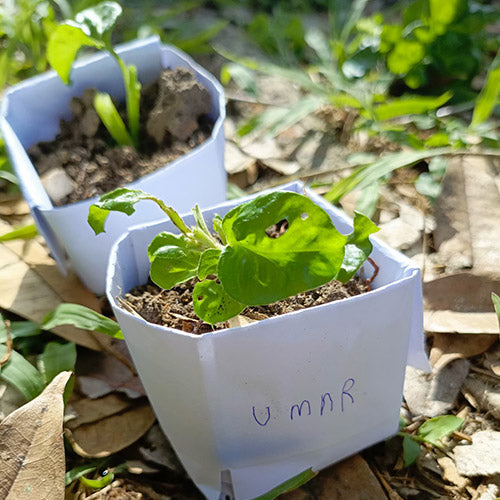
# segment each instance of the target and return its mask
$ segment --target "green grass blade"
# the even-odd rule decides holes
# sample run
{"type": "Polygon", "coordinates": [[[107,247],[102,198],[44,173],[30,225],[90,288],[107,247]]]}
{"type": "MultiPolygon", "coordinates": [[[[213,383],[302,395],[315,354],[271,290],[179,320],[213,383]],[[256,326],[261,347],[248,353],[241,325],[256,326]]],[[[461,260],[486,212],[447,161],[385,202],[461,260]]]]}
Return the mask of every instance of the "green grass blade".
{"type": "Polygon", "coordinates": [[[121,146],[133,146],[134,143],[126,128],[124,123],[110,97],[109,94],[103,93],[97,93],[94,98],[94,106],[98,115],[108,131],[116,142],[121,146]]]}
{"type": "Polygon", "coordinates": [[[25,239],[25,240],[34,238],[38,233],[36,226],[33,224],[31,224],[26,226],[20,227],[0,236],[0,242],[10,241],[16,239],[25,239]]]}
{"type": "Polygon", "coordinates": [[[428,158],[445,155],[457,151],[452,148],[439,148],[431,151],[406,151],[388,154],[373,163],[369,165],[364,165],[356,169],[352,174],[336,183],[332,187],[324,196],[326,200],[336,203],[349,192],[357,187],[362,189],[376,182],[398,168],[411,166],[416,163],[428,158]]]}
{"type": "Polygon", "coordinates": [[[379,120],[383,121],[402,116],[413,114],[421,114],[431,110],[433,110],[441,106],[451,99],[452,95],[452,92],[448,91],[437,97],[419,96],[415,96],[393,99],[386,102],[375,107],[376,116],[379,120]]]}
{"type": "Polygon", "coordinates": [[[315,477],[316,473],[311,470],[313,469],[308,469],[279,485],[265,494],[258,497],[253,500],[273,500],[282,494],[293,490],[301,486],[306,483],[314,477],[315,477]]]}
{"type": "Polygon", "coordinates": [[[56,375],[63,371],[74,371],[77,355],[75,343],[70,342],[63,344],[56,342],[49,342],[42,353],[39,358],[38,365],[40,371],[44,379],[45,384],[49,384],[56,375]]]}
{"type": "Polygon", "coordinates": [[[497,103],[500,92],[500,49],[490,66],[485,84],[481,90],[476,102],[471,123],[471,126],[479,125],[488,119],[497,103]]]}

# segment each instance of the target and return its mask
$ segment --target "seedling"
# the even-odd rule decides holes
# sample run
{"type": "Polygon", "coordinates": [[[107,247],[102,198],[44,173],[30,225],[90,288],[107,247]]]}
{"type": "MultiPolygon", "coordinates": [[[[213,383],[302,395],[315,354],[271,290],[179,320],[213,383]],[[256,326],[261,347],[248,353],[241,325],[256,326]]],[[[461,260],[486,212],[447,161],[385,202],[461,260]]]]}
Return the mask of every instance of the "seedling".
{"type": "Polygon", "coordinates": [[[305,196],[291,192],[275,192],[263,195],[230,210],[223,218],[215,215],[213,222],[213,233],[209,230],[198,206],[193,209],[195,225],[189,228],[174,209],[151,194],[125,188],[119,188],[102,196],[98,202],[90,207],[88,221],[96,234],[103,232],[106,219],[110,211],[118,211],[130,215],[135,212],[134,205],[142,200],[153,200],[167,215],[181,234],[162,232],[153,239],[148,249],[151,279],[161,288],[168,289],[193,278],[198,278],[193,293],[194,312],[204,321],[213,324],[226,321],[242,312],[246,306],[268,304],[317,287],[335,279],[345,283],[355,274],[371,252],[372,246],[368,236],[379,229],[367,217],[359,213],[354,214],[354,231],[346,236],[339,233],[333,224],[328,213],[305,196]]]}
{"type": "Polygon", "coordinates": [[[100,92],[96,93],[94,100],[94,106],[101,120],[115,141],[120,145],[129,145],[138,146],[139,136],[139,109],[141,85],[137,78],[137,70],[135,66],[126,64],[115,51],[111,43],[111,32],[118,18],[122,12],[122,8],[118,3],[110,1],[104,1],[94,7],[83,10],[76,15],[75,20],[69,20],[58,26],[52,34],[49,40],[47,50],[48,61],[65,84],[70,84],[70,71],[78,51],[84,46],[107,50],[116,61],[121,69],[125,86],[128,130],[108,94],[100,92]]]}

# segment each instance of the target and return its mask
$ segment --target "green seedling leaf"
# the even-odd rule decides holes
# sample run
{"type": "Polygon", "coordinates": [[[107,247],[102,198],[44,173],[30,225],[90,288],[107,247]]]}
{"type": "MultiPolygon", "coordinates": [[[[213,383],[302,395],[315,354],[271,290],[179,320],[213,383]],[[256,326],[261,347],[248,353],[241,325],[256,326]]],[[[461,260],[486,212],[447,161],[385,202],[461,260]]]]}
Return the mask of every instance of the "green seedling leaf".
{"type": "Polygon", "coordinates": [[[376,182],[395,170],[401,168],[411,166],[418,162],[426,159],[449,154],[456,152],[455,148],[440,148],[428,151],[407,151],[388,154],[373,163],[369,165],[363,165],[355,170],[352,174],[338,182],[324,195],[325,199],[333,203],[337,203],[344,196],[356,187],[358,187],[362,189],[376,182]]]}
{"type": "Polygon", "coordinates": [[[495,311],[498,317],[499,323],[499,328],[500,326],[500,298],[497,294],[493,293],[492,294],[492,299],[495,311]]]}
{"type": "Polygon", "coordinates": [[[193,305],[195,313],[204,321],[210,324],[213,324],[226,321],[237,315],[245,309],[245,305],[235,300],[225,292],[223,285],[219,282],[214,280],[206,280],[197,283],[194,288],[193,293],[193,305]]]}
{"type": "Polygon", "coordinates": [[[381,179],[371,185],[366,187],[362,190],[359,198],[356,203],[355,210],[371,218],[375,213],[380,196],[380,189],[382,184],[381,179]]]}
{"type": "Polygon", "coordinates": [[[500,92],[500,49],[490,66],[485,84],[481,90],[476,102],[471,123],[471,126],[476,126],[487,120],[491,115],[495,106],[497,105],[500,92]]]}
{"type": "Polygon", "coordinates": [[[83,475],[79,477],[80,482],[85,486],[92,489],[97,489],[95,490],[101,489],[111,483],[114,479],[114,472],[110,470],[104,471],[99,479],[88,479],[83,475]]]}
{"type": "Polygon", "coordinates": [[[403,450],[404,466],[408,467],[414,463],[420,454],[421,449],[420,444],[415,441],[408,433],[403,436],[403,450]]]}
{"type": "Polygon", "coordinates": [[[133,146],[134,142],[132,138],[129,134],[124,123],[117,110],[109,94],[97,92],[94,97],[94,107],[101,120],[110,134],[119,146],[133,146]]]}
{"type": "Polygon", "coordinates": [[[200,250],[193,246],[191,242],[187,240],[184,235],[175,235],[170,233],[162,232],[153,239],[148,249],[148,253],[151,263],[150,275],[152,280],[158,285],[167,290],[196,276],[201,255],[200,250]]]}
{"type": "Polygon", "coordinates": [[[420,174],[415,183],[415,187],[418,192],[423,195],[428,197],[431,201],[435,201],[439,196],[441,192],[441,182],[437,180],[429,173],[424,172],[420,174]]]}
{"type": "Polygon", "coordinates": [[[56,309],[48,314],[44,319],[42,325],[42,329],[49,330],[58,326],[69,324],[82,329],[90,331],[96,331],[110,336],[116,338],[124,339],[119,326],[116,322],[97,312],[84,306],[76,304],[60,304],[56,309]]]}
{"type": "Polygon", "coordinates": [[[119,58],[120,65],[125,67],[122,70],[124,77],[127,99],[126,103],[127,109],[128,124],[130,129],[130,133],[134,146],[137,148],[139,141],[140,117],[140,99],[141,85],[138,80],[137,69],[135,66],[131,65],[126,66],[119,58]]]}
{"type": "Polygon", "coordinates": [[[274,488],[269,492],[254,499],[255,500],[273,500],[282,494],[289,492],[301,486],[309,481],[316,476],[317,473],[312,471],[312,469],[308,469],[288,480],[274,488]]]}
{"type": "MultiPolygon", "coordinates": [[[[37,335],[41,333],[41,329],[38,324],[30,321],[11,321],[10,326],[11,335],[12,339],[29,337],[37,335]]],[[[6,342],[7,338],[7,331],[3,320],[0,314],[0,343],[6,342]]]]}
{"type": "Polygon", "coordinates": [[[203,280],[208,276],[217,274],[217,268],[219,260],[221,253],[221,249],[208,249],[203,252],[200,258],[197,273],[198,279],[203,280]]]}
{"type": "Polygon", "coordinates": [[[437,97],[415,96],[393,99],[379,105],[375,109],[377,118],[382,121],[391,119],[402,116],[413,114],[422,114],[440,107],[450,100],[453,94],[450,90],[437,97]]]}
{"type": "Polygon", "coordinates": [[[234,63],[230,63],[223,66],[221,70],[221,81],[223,85],[227,85],[232,78],[237,85],[250,95],[257,98],[258,92],[256,77],[253,71],[239,64],[234,63]]]}
{"type": "Polygon", "coordinates": [[[13,184],[18,185],[19,181],[15,175],[9,171],[0,169],[0,179],[13,183],[13,184]]]}
{"type": "Polygon", "coordinates": [[[89,474],[93,472],[97,469],[98,465],[94,463],[95,464],[86,464],[79,466],[75,467],[69,471],[65,473],[65,486],[69,486],[72,482],[87,474],[89,474]]]}
{"type": "Polygon", "coordinates": [[[355,212],[353,222],[354,229],[352,233],[348,235],[347,242],[345,249],[345,253],[341,268],[335,278],[343,283],[347,283],[354,275],[369,256],[373,248],[369,238],[370,235],[380,230],[370,219],[361,213],[355,212]]]}
{"type": "MultiPolygon", "coordinates": [[[[0,378],[4,380],[16,388],[24,397],[28,401],[32,400],[42,392],[45,386],[42,376],[36,368],[20,354],[13,350],[10,353],[10,357],[6,364],[1,367],[0,372],[0,378]]],[[[7,353],[7,348],[5,344],[0,344],[0,359],[7,353]]]]}
{"type": "Polygon", "coordinates": [[[40,356],[38,362],[38,367],[46,385],[49,384],[56,375],[63,371],[74,371],[77,356],[76,345],[71,342],[63,344],[56,342],[49,342],[45,347],[43,352],[40,356]]]}
{"type": "Polygon", "coordinates": [[[221,240],[223,245],[227,245],[227,238],[225,234],[224,230],[222,226],[223,221],[221,217],[219,215],[215,215],[213,219],[213,228],[221,240]]]}
{"type": "Polygon", "coordinates": [[[70,80],[69,76],[73,62],[79,50],[84,46],[90,46],[99,49],[104,48],[104,42],[94,39],[90,35],[90,31],[86,30],[81,26],[68,22],[57,27],[49,39],[47,47],[47,58],[49,63],[65,84],[70,84],[70,80]]]}
{"type": "Polygon", "coordinates": [[[20,227],[1,236],[0,237],[0,242],[9,241],[16,239],[25,239],[25,240],[34,238],[38,233],[36,226],[33,224],[31,224],[26,226],[20,227]]]}
{"type": "Polygon", "coordinates": [[[107,33],[113,28],[118,18],[122,12],[122,8],[118,3],[110,1],[104,1],[95,6],[84,10],[78,13],[75,18],[76,23],[82,27],[82,29],[86,29],[91,36],[97,39],[102,40],[107,33]]]}
{"type": "Polygon", "coordinates": [[[105,232],[104,228],[105,222],[110,211],[116,211],[124,213],[130,216],[135,212],[134,205],[142,200],[150,200],[156,202],[159,206],[169,217],[174,224],[182,233],[187,234],[191,231],[185,224],[179,215],[172,208],[167,206],[160,200],[154,196],[140,190],[136,190],[125,188],[118,188],[110,192],[101,196],[100,201],[93,205],[89,208],[88,222],[96,234],[105,232]]]}
{"type": "Polygon", "coordinates": [[[319,286],[332,279],[339,271],[344,255],[344,245],[348,239],[336,230],[328,214],[308,198],[296,193],[286,192],[274,192],[238,206],[227,213],[223,220],[223,227],[229,245],[221,254],[218,269],[218,276],[226,292],[237,301],[249,305],[267,304],[319,286]],[[271,238],[265,231],[281,221],[287,221],[288,228],[279,238],[271,238]]]}
{"type": "Polygon", "coordinates": [[[445,415],[436,417],[430,419],[420,426],[418,432],[418,437],[423,440],[437,447],[440,446],[439,441],[453,433],[455,431],[460,429],[464,420],[453,415],[445,415]]]}

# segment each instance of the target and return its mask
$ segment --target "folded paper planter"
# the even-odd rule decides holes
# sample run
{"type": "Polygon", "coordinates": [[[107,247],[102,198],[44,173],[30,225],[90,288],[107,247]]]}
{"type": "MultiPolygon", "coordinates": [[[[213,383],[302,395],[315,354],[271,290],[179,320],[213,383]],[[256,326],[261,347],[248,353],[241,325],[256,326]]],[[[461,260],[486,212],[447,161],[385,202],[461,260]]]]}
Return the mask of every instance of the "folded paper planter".
{"type": "MultiPolygon", "coordinates": [[[[31,146],[39,142],[54,139],[58,132],[60,118],[70,119],[71,115],[69,104],[72,97],[81,95],[86,88],[94,87],[123,101],[125,97],[122,76],[117,64],[108,54],[99,54],[76,62],[72,74],[73,86],[67,87],[53,71],[28,80],[11,88],[3,97],[0,118],[0,129],[24,196],[29,205],[39,231],[44,237],[62,272],[71,266],[89,289],[98,294],[104,293],[106,267],[110,249],[116,238],[132,225],[157,219],[161,214],[155,204],[143,204],[131,218],[113,217],[103,238],[97,239],[86,221],[89,207],[97,198],[90,199],[60,207],[53,206],[26,151],[31,146]]],[[[145,85],[156,79],[163,68],[188,67],[194,71],[198,80],[205,86],[211,95],[212,107],[209,115],[215,124],[211,137],[201,145],[162,168],[128,185],[151,193],[165,200],[181,213],[190,209],[196,201],[202,207],[222,201],[226,198],[226,174],[224,168],[224,129],[225,105],[222,88],[214,78],[179,50],[161,44],[157,37],[122,45],[117,51],[127,63],[136,65],[140,81],[145,85]]]]}
{"type": "MultiPolygon", "coordinates": [[[[362,295],[246,325],[199,336],[152,324],[118,307],[117,297],[148,280],[149,268],[147,246],[159,231],[178,231],[167,221],[134,227],[115,244],[111,253],[107,276],[107,294],[158,419],[185,467],[202,492],[210,499],[226,498],[253,499],[308,468],[319,469],[397,433],[405,367],[408,362],[421,368],[428,368],[423,341],[420,271],[405,257],[373,238],[374,246],[372,257],[380,268],[371,291],[362,295]]],[[[348,219],[320,197],[308,192],[312,199],[330,213],[337,228],[345,234],[352,230],[348,219]]],[[[205,220],[224,213],[247,199],[224,203],[204,211],[205,220]]],[[[281,189],[302,193],[303,184],[293,183],[281,189]]],[[[187,224],[193,223],[193,216],[185,216],[187,224]]],[[[369,277],[372,270],[369,264],[365,268],[369,277]]]]}

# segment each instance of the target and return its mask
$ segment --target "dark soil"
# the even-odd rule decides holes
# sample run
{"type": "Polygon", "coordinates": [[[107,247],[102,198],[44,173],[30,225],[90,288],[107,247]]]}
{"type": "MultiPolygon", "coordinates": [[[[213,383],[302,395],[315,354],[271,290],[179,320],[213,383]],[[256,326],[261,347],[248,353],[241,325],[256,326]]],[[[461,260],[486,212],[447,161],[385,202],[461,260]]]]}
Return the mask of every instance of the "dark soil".
{"type": "MultiPolygon", "coordinates": [[[[150,323],[166,326],[188,332],[201,334],[229,327],[228,323],[222,323],[212,326],[199,320],[194,312],[192,304],[192,293],[196,280],[191,280],[166,291],[151,283],[136,287],[124,296],[125,307],[132,309],[150,323]]],[[[301,293],[293,297],[267,305],[247,307],[241,314],[250,320],[260,320],[354,296],[369,291],[369,287],[361,278],[355,277],[346,285],[334,280],[313,290],[301,293]]]]}
{"type": "MultiPolygon", "coordinates": [[[[60,132],[54,141],[38,143],[28,151],[54,204],[58,206],[90,198],[131,182],[154,171],[190,151],[210,137],[213,125],[206,115],[210,109],[210,96],[207,90],[195,80],[193,73],[185,68],[164,71],[157,82],[141,90],[141,126],[139,151],[129,146],[118,147],[100,120],[93,107],[94,89],[88,89],[81,97],[72,99],[71,106],[74,116],[70,121],[60,120],[60,132]],[[56,194],[46,186],[52,177],[56,194]],[[51,176],[57,171],[57,177],[51,176]]],[[[115,104],[126,124],[125,104],[115,104]]]]}

